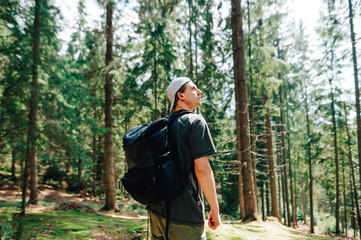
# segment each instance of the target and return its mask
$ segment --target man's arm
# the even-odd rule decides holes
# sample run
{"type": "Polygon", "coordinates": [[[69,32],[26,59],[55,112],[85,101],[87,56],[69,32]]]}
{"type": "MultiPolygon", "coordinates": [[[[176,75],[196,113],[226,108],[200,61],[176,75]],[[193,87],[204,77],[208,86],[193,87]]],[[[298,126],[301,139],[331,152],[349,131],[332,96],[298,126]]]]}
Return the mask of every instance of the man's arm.
{"type": "Polygon", "coordinates": [[[211,207],[211,211],[210,211],[208,223],[209,227],[213,229],[214,230],[219,226],[221,222],[219,214],[219,207],[217,199],[215,183],[213,172],[210,165],[208,160],[208,156],[205,156],[194,160],[195,168],[195,172],[199,183],[211,207]]]}

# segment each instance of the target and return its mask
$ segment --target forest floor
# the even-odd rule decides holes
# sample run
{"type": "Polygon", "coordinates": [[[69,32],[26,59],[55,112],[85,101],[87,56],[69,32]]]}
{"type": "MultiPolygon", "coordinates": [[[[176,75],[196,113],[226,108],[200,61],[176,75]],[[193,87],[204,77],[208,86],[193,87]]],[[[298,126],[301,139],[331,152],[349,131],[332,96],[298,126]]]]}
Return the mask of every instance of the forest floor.
{"type": "MultiPolygon", "coordinates": [[[[38,205],[33,205],[26,208],[26,217],[16,217],[19,212],[19,208],[21,201],[21,192],[18,187],[12,184],[6,183],[0,179],[0,239],[69,239],[108,240],[112,239],[135,240],[147,239],[147,213],[145,209],[131,200],[123,199],[119,199],[120,204],[119,207],[121,211],[117,213],[106,212],[99,210],[103,205],[103,201],[78,194],[69,193],[63,190],[57,189],[49,185],[40,185],[39,190],[39,200],[38,205]]],[[[221,226],[215,231],[211,230],[207,225],[206,229],[207,235],[207,240],[248,239],[254,240],[273,239],[281,240],[286,239],[355,239],[350,237],[335,237],[329,234],[309,234],[307,226],[301,225],[296,229],[287,227],[273,220],[244,223],[234,220],[224,219],[221,226]]]]}

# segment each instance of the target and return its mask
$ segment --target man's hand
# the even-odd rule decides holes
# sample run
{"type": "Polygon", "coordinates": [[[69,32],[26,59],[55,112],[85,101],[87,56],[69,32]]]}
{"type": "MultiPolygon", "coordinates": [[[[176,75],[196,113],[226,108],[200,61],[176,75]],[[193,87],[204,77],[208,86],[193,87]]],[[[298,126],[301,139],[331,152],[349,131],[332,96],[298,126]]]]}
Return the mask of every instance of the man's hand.
{"type": "Polygon", "coordinates": [[[214,211],[211,209],[208,220],[208,225],[211,229],[215,230],[221,223],[221,222],[220,218],[219,213],[218,211],[214,211]]]}

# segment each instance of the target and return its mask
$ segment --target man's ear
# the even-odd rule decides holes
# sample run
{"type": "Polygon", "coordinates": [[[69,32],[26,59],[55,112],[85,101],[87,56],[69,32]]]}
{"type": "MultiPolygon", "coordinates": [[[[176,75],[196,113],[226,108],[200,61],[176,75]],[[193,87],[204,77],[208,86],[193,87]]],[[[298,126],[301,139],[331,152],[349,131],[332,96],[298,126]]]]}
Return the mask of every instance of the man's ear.
{"type": "Polygon", "coordinates": [[[184,98],[183,93],[179,92],[176,94],[178,94],[178,98],[179,100],[182,99],[183,101],[184,98]]]}

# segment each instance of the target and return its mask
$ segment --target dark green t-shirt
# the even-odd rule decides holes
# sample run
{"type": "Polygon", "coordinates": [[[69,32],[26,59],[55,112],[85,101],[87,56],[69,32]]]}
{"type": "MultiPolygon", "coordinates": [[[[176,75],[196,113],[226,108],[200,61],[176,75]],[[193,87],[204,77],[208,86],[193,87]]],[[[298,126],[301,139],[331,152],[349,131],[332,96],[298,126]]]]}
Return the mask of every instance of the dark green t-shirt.
{"type": "MultiPolygon", "coordinates": [[[[191,169],[189,176],[190,181],[186,184],[185,188],[181,194],[171,201],[170,208],[170,220],[179,223],[194,225],[203,225],[205,216],[203,199],[201,190],[192,172],[194,172],[194,160],[198,158],[217,153],[207,125],[203,117],[193,113],[189,113],[181,116],[173,122],[172,128],[173,138],[176,143],[180,161],[183,169],[191,169]]],[[[165,206],[161,205],[150,205],[150,211],[165,217],[165,206]]]]}

